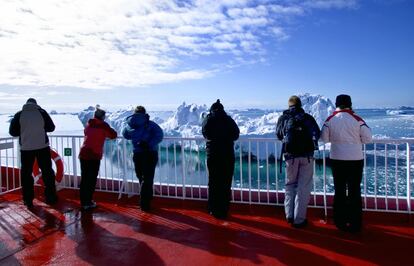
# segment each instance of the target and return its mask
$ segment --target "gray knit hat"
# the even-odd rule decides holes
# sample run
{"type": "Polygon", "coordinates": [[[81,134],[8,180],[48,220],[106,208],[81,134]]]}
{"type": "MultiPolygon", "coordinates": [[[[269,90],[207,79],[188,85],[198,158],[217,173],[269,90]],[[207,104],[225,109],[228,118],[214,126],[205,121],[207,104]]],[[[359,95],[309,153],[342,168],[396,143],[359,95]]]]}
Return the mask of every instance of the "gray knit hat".
{"type": "Polygon", "coordinates": [[[94,113],[94,117],[98,119],[103,120],[105,119],[106,111],[100,108],[100,105],[96,105],[96,109],[94,113]]]}

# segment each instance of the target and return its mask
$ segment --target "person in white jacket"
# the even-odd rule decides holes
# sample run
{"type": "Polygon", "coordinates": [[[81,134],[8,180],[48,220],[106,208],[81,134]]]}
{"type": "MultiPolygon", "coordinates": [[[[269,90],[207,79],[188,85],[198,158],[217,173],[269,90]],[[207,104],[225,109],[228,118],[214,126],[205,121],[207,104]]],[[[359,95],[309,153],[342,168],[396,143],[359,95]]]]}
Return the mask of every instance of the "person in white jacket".
{"type": "Polygon", "coordinates": [[[357,232],[361,230],[362,222],[362,210],[361,191],[360,184],[362,180],[364,162],[364,158],[362,144],[370,143],[372,140],[372,135],[371,130],[362,118],[355,114],[352,108],[352,103],[350,95],[337,95],[336,104],[337,108],[332,115],[327,118],[322,128],[321,139],[326,143],[331,143],[330,157],[335,190],[333,210],[334,214],[334,221],[337,228],[344,231],[357,232]]]}

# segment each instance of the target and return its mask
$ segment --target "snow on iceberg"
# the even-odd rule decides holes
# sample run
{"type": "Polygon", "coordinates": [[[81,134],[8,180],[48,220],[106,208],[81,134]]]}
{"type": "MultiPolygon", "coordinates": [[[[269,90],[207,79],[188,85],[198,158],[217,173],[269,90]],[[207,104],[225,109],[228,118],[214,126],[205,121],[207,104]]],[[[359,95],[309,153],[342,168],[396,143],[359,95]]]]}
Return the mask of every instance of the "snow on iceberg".
{"type": "Polygon", "coordinates": [[[208,109],[206,105],[199,105],[193,104],[187,105],[185,102],[179,106],[172,116],[165,121],[165,122],[160,124],[161,128],[163,129],[166,136],[189,137],[197,137],[201,136],[201,125],[204,117],[207,113],[208,109]]]}
{"type": "Polygon", "coordinates": [[[235,121],[239,127],[241,136],[250,137],[275,137],[275,133],[277,121],[281,114],[281,112],[272,112],[257,118],[251,118],[247,116],[236,113],[232,116],[235,121]]]}
{"type": "MultiPolygon", "coordinates": [[[[256,137],[275,137],[275,132],[277,121],[280,116],[283,112],[273,112],[269,113],[257,118],[252,119],[251,117],[241,115],[236,112],[233,116],[240,129],[241,136],[256,137]]],[[[335,108],[330,99],[327,98],[320,95],[312,95],[308,93],[303,94],[298,94],[298,96],[302,102],[302,106],[305,111],[313,116],[320,127],[321,127],[326,119],[335,109],[335,108]]]]}
{"type": "MultiPolygon", "coordinates": [[[[156,113],[151,113],[151,119],[160,125],[163,130],[166,137],[170,136],[187,138],[198,137],[202,137],[201,126],[204,117],[208,112],[208,107],[205,105],[187,104],[184,102],[175,110],[173,114],[165,119],[161,119],[156,113]]],[[[274,138],[277,121],[282,113],[281,111],[267,112],[259,117],[252,117],[245,112],[234,110],[227,113],[233,117],[239,127],[241,138],[274,138]]],[[[326,119],[335,109],[331,101],[327,98],[320,95],[314,95],[307,93],[303,94],[298,94],[302,102],[303,109],[314,117],[320,127],[326,119]]],[[[133,113],[132,107],[127,110],[121,110],[112,113],[108,113],[106,121],[120,133],[124,124],[125,118],[133,113]]],[[[88,120],[93,117],[95,107],[89,107],[78,114],[80,120],[85,125],[88,120]]],[[[253,145],[250,150],[253,154],[257,154],[257,146],[253,145]]],[[[246,152],[246,141],[241,144],[242,151],[246,152]]],[[[263,155],[266,153],[262,150],[266,147],[262,145],[259,149],[259,153],[263,155]]],[[[192,146],[194,149],[197,145],[192,146]]]]}
{"type": "Polygon", "coordinates": [[[90,106],[89,107],[78,113],[78,117],[81,122],[82,122],[83,126],[85,126],[89,119],[93,118],[94,112],[96,107],[90,106]]]}
{"type": "Polygon", "coordinates": [[[314,117],[320,128],[323,124],[327,117],[331,114],[332,114],[335,109],[335,107],[330,99],[326,97],[319,95],[314,95],[307,93],[303,94],[298,94],[298,96],[301,100],[303,109],[314,117]]]}

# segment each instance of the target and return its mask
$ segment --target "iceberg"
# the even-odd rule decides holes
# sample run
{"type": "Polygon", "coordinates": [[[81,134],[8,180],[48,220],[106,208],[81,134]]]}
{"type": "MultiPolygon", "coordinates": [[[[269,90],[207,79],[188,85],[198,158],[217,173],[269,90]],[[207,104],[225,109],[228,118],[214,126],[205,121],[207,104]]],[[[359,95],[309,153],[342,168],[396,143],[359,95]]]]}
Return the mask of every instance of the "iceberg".
{"type": "Polygon", "coordinates": [[[89,119],[93,118],[94,112],[96,107],[90,106],[89,107],[78,113],[78,117],[84,127],[85,126],[89,119]]]}
{"type": "Polygon", "coordinates": [[[160,124],[161,128],[163,129],[166,136],[187,137],[199,137],[202,135],[201,130],[201,125],[205,115],[207,114],[208,110],[207,105],[186,104],[184,101],[177,109],[170,118],[165,121],[165,122],[160,124]]]}
{"type": "MultiPolygon", "coordinates": [[[[151,119],[155,122],[159,124],[164,131],[165,136],[184,137],[182,138],[198,137],[202,137],[201,126],[202,122],[208,111],[207,105],[187,104],[184,102],[173,112],[171,116],[165,119],[158,117],[156,113],[152,113],[151,119]]],[[[266,138],[271,137],[275,137],[275,132],[277,121],[282,113],[281,111],[274,111],[266,112],[259,110],[264,114],[258,117],[251,117],[242,111],[231,110],[227,113],[234,118],[240,129],[240,135],[251,138],[256,137],[266,138]]],[[[314,117],[320,127],[326,119],[335,109],[330,99],[320,95],[314,95],[307,93],[298,95],[302,101],[303,109],[314,117]]],[[[125,110],[121,110],[107,114],[106,121],[119,132],[121,132],[125,118],[133,113],[132,107],[125,110]]],[[[78,114],[79,119],[84,126],[89,119],[93,117],[95,107],[90,106],[78,114]]]]}
{"type": "MultiPolygon", "coordinates": [[[[151,118],[154,122],[158,123],[163,130],[166,137],[192,138],[197,137],[202,137],[202,121],[207,114],[209,109],[206,105],[187,104],[184,101],[170,116],[164,119],[160,118],[156,113],[151,113],[151,118]]],[[[277,121],[281,115],[283,111],[266,111],[255,109],[253,110],[263,114],[256,117],[252,117],[250,112],[231,110],[227,111],[229,115],[233,118],[240,128],[240,132],[241,144],[236,146],[236,150],[240,153],[240,150],[245,153],[249,151],[248,143],[242,140],[245,138],[275,138],[275,133],[277,121]]],[[[320,127],[321,127],[326,119],[335,109],[330,99],[323,96],[305,93],[303,94],[298,94],[302,102],[303,109],[314,117],[320,127]]],[[[124,125],[125,118],[133,113],[133,107],[124,110],[108,113],[106,121],[120,133],[124,125]]],[[[79,119],[84,126],[89,119],[93,117],[95,107],[90,106],[78,114],[79,119]]],[[[265,153],[266,145],[254,145],[249,148],[252,154],[269,154],[269,151],[265,153]]],[[[185,146],[190,146],[194,149],[199,145],[192,145],[189,140],[185,146]]]]}
{"type": "Polygon", "coordinates": [[[403,115],[408,113],[404,110],[386,110],[386,114],[389,115],[403,115]]]}
{"type": "Polygon", "coordinates": [[[335,108],[335,107],[330,99],[321,95],[314,95],[307,93],[303,94],[298,94],[298,96],[301,100],[303,109],[314,117],[320,128],[321,128],[324,122],[328,116],[334,112],[335,108]]]}

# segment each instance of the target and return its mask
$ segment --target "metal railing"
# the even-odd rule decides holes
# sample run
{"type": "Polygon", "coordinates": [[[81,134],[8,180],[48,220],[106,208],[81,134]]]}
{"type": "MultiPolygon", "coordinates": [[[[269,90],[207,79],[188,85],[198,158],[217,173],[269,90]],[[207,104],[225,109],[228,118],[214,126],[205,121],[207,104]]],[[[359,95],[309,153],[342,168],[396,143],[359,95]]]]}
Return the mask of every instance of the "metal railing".
{"type": "MultiPolygon", "coordinates": [[[[411,213],[414,198],[413,191],[413,175],[414,167],[411,154],[414,143],[414,139],[388,140],[374,140],[372,144],[364,145],[364,172],[362,186],[362,191],[364,210],[370,210],[411,213]]],[[[284,198],[285,173],[284,166],[280,167],[279,162],[281,143],[275,139],[267,138],[241,138],[235,145],[236,162],[232,188],[232,201],[240,203],[282,205],[284,198]]],[[[184,198],[206,200],[208,193],[208,176],[206,163],[205,142],[203,138],[180,138],[166,137],[159,147],[159,158],[154,181],[154,194],[163,197],[184,198]]],[[[130,142],[119,138],[113,141],[106,141],[97,184],[97,190],[113,192],[130,195],[139,194],[139,183],[135,175],[132,157],[132,147],[130,142]]],[[[326,213],[328,207],[332,206],[333,186],[333,180],[330,168],[329,150],[325,145],[321,145],[320,150],[315,153],[315,157],[313,186],[310,206],[324,208],[326,213]]],[[[63,159],[65,168],[65,175],[58,187],[67,188],[78,188],[80,179],[80,168],[77,156],[83,140],[83,136],[57,136],[51,135],[50,140],[51,147],[57,150],[63,159]]],[[[17,139],[11,138],[1,138],[0,147],[5,146],[0,151],[2,169],[0,179],[1,193],[20,188],[19,173],[19,155],[17,139]]]]}

